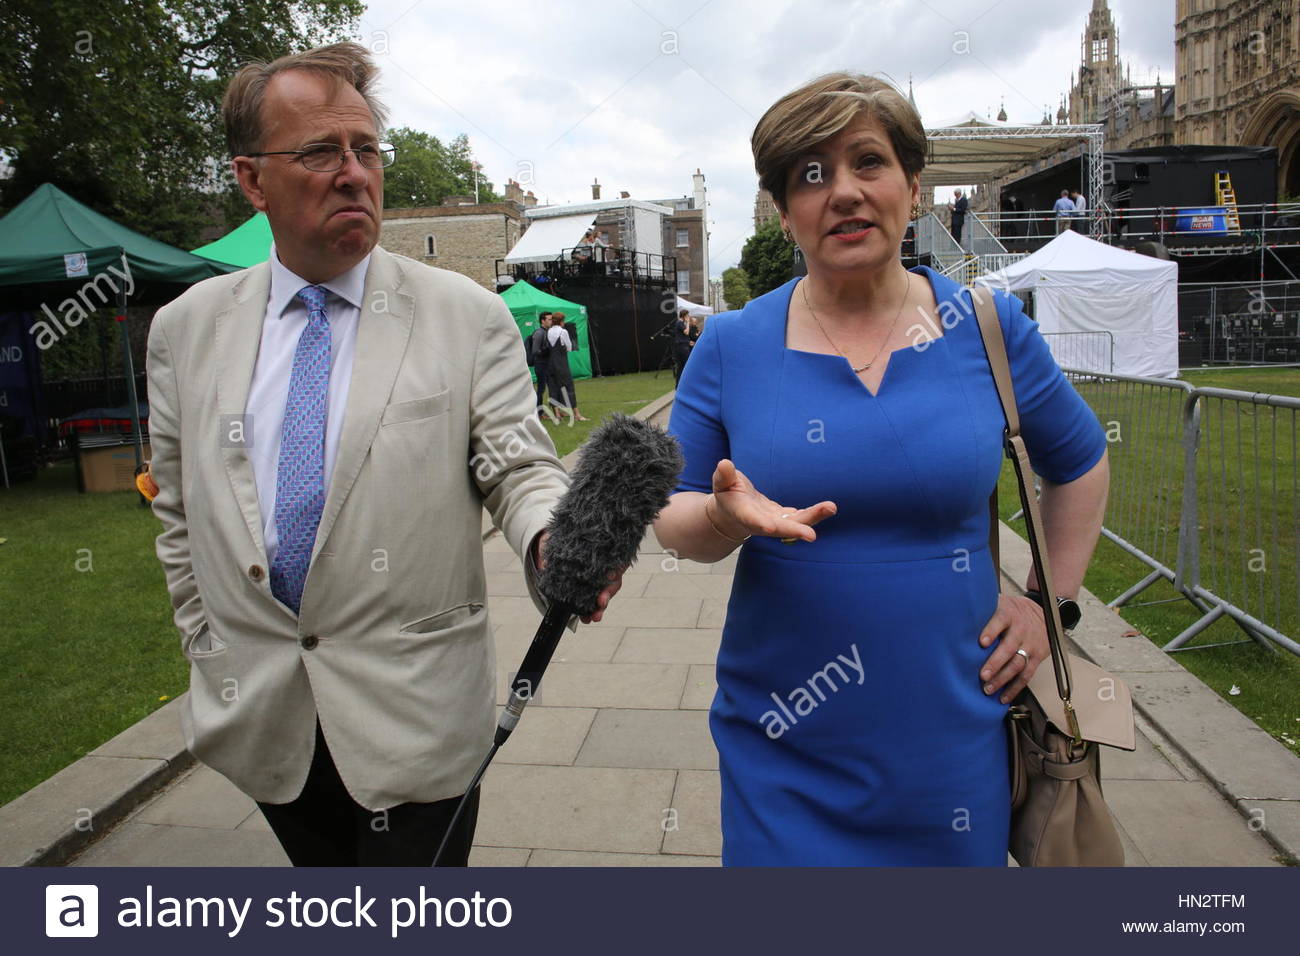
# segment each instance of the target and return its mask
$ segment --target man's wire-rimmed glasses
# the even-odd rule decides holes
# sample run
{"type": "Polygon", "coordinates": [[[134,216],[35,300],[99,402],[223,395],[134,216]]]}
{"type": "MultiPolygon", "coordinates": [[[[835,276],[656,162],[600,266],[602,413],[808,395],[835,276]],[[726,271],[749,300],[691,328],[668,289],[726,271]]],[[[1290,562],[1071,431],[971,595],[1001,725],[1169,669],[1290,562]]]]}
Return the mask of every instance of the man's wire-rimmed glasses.
{"type": "Polygon", "coordinates": [[[297,155],[305,168],[312,171],[329,172],[337,171],[344,166],[346,152],[354,153],[362,167],[371,169],[391,166],[395,160],[396,148],[391,144],[380,142],[368,144],[354,148],[346,148],[333,144],[309,144],[301,149],[250,153],[245,155],[252,157],[276,155],[297,155]]]}

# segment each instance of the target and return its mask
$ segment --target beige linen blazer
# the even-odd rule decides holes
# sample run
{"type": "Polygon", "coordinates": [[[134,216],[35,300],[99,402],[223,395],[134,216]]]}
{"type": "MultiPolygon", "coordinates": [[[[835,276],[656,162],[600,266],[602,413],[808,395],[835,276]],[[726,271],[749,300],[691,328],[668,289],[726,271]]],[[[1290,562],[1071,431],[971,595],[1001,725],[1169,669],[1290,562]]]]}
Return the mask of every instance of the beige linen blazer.
{"type": "Polygon", "coordinates": [[[187,748],[258,801],[283,804],[299,796],[312,761],[317,717],[343,781],[357,802],[372,810],[460,795],[492,741],[495,705],[495,660],[485,598],[480,514],[485,506],[517,554],[543,529],[569,481],[537,416],[519,333],[504,301],[467,278],[374,248],[368,270],[342,433],[298,617],[272,596],[249,443],[257,440],[259,423],[243,420],[271,283],[268,264],[201,282],[156,314],[149,336],[148,371],[153,474],[160,490],[152,506],[164,529],[156,542],[192,679],[181,717],[187,748]]]}

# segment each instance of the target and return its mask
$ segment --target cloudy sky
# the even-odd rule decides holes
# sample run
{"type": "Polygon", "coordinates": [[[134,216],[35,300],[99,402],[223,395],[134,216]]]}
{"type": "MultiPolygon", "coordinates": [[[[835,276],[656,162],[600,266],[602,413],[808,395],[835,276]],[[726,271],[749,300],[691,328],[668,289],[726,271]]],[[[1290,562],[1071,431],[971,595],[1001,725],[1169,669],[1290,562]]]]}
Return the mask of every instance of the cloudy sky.
{"type": "MultiPolygon", "coordinates": [[[[830,70],[849,69],[885,75],[905,90],[910,76],[925,125],[941,125],[970,111],[995,113],[1003,102],[1011,122],[1038,122],[1047,107],[1054,113],[1080,60],[1080,38],[1094,0],[566,0],[447,2],[443,0],[373,0],[361,22],[361,40],[377,54],[393,124],[426,131],[446,140],[464,131],[498,191],[507,178],[516,178],[547,204],[587,200],[595,177],[609,199],[623,189],[642,199],[687,195],[697,166],[707,177],[713,275],[736,263],[750,233],[756,181],[748,140],[757,119],[776,98],[808,79],[830,70]]],[[[1174,0],[1109,0],[1119,35],[1119,51],[1138,83],[1173,80],[1174,0]]]]}

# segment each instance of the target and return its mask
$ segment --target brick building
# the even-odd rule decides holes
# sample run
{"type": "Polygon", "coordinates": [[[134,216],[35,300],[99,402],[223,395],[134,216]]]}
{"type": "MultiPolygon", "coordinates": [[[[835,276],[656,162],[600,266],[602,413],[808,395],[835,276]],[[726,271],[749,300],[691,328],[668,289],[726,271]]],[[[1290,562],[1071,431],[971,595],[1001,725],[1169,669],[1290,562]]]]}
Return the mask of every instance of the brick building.
{"type": "Polygon", "coordinates": [[[513,247],[527,226],[524,210],[537,204],[533,192],[524,193],[520,185],[512,180],[505,185],[506,200],[499,203],[473,203],[473,197],[445,196],[442,206],[385,209],[381,243],[386,249],[428,264],[468,276],[487,289],[495,291],[495,263],[513,247]]]}
{"type": "Polygon", "coordinates": [[[663,221],[663,254],[676,257],[677,291],[680,296],[700,304],[712,305],[709,272],[707,192],[703,173],[697,168],[693,177],[693,193],[688,197],[653,200],[654,204],[671,208],[674,212],[663,221]]]}

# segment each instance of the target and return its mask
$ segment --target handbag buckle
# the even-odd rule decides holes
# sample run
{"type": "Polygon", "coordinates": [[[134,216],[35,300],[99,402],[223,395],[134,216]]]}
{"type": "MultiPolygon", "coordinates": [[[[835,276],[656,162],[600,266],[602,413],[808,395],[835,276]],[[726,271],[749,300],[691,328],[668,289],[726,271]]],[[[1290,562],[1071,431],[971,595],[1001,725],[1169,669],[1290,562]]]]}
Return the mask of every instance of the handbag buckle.
{"type": "Polygon", "coordinates": [[[1068,729],[1076,746],[1082,746],[1084,743],[1076,714],[1070,699],[1064,697],[1063,702],[1064,711],[1069,725],[1068,729]]]}

